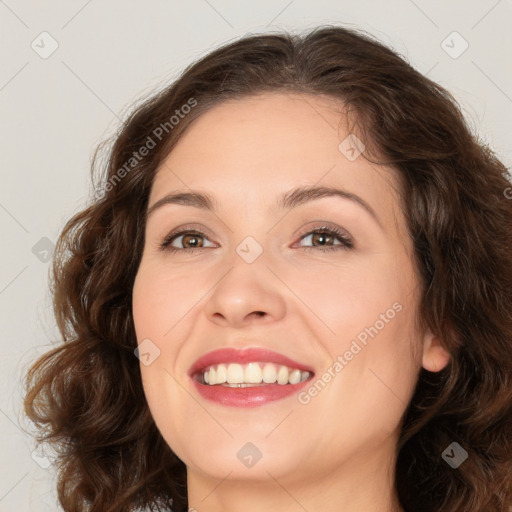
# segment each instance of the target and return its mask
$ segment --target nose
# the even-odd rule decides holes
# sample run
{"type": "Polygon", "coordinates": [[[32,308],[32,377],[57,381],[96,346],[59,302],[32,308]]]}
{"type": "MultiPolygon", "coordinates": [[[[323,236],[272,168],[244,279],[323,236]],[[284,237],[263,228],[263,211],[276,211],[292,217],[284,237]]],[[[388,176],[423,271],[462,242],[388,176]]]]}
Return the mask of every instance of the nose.
{"type": "Polygon", "coordinates": [[[227,326],[239,328],[257,323],[268,323],[280,320],[284,317],[286,307],[283,284],[267,267],[261,257],[253,263],[248,263],[236,256],[231,267],[220,280],[208,296],[205,305],[205,313],[209,320],[221,326],[227,326]]]}

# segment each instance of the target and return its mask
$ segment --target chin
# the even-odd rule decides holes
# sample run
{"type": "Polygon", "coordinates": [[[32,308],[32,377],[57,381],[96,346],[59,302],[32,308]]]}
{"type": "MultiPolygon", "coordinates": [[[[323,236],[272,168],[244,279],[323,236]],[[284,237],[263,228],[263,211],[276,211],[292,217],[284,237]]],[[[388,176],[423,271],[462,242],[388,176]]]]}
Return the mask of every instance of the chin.
{"type": "Polygon", "coordinates": [[[249,437],[220,440],[210,439],[195,440],[188,438],[186,451],[181,456],[176,451],[189,470],[201,472],[215,478],[224,479],[229,473],[229,478],[265,480],[269,479],[269,473],[277,478],[280,475],[290,474],[303,464],[306,455],[297,451],[297,442],[292,446],[285,446],[263,438],[261,440],[249,437]]]}

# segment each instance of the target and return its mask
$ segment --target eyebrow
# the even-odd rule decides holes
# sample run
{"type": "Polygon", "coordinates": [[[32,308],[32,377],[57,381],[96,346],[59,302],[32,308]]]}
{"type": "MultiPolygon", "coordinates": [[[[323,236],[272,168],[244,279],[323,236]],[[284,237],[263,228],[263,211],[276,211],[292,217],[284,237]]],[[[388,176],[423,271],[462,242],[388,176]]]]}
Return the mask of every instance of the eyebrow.
{"type": "MultiPolygon", "coordinates": [[[[284,194],[278,199],[277,204],[278,208],[283,209],[292,209],[311,201],[321,198],[328,197],[340,197],[354,202],[366,210],[381,227],[383,227],[374,209],[365,201],[360,197],[353,193],[338,188],[323,186],[304,186],[289,191],[284,194]]],[[[217,210],[217,204],[215,200],[207,194],[195,191],[190,192],[177,192],[169,194],[159,200],[150,207],[147,212],[147,218],[156,210],[168,204],[178,204],[197,208],[214,212],[217,210]]]]}

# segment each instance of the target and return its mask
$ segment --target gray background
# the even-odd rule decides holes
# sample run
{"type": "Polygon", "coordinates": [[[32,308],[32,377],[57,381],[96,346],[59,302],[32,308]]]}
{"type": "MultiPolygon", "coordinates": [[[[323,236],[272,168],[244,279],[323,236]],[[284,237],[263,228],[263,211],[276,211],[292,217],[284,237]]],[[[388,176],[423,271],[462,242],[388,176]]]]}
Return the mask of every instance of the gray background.
{"type": "Polygon", "coordinates": [[[447,88],[458,99],[473,129],[496,150],[508,168],[512,160],[510,137],[512,127],[512,0],[435,0],[350,1],[340,0],[261,0],[257,2],[226,0],[163,1],[91,0],[46,1],[0,0],[1,67],[0,72],[1,165],[0,220],[2,243],[0,275],[1,338],[0,379],[0,511],[57,511],[51,455],[33,454],[34,442],[20,429],[23,422],[21,411],[22,376],[31,361],[58,339],[47,284],[52,247],[66,220],[86,205],[92,189],[88,170],[94,147],[115,129],[131,104],[152,89],[172,79],[186,65],[219,44],[247,33],[287,29],[296,31],[324,23],[340,23],[365,29],[405,56],[421,72],[447,88]]]}

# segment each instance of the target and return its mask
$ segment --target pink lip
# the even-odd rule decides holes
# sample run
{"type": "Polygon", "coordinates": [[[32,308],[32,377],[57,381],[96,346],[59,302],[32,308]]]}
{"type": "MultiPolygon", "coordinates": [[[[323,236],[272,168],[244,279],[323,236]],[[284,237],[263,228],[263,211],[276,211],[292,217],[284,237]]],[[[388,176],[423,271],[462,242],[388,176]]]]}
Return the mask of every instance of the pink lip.
{"type": "Polygon", "coordinates": [[[232,388],[221,386],[211,386],[200,383],[194,376],[198,371],[210,366],[222,363],[237,363],[242,364],[250,362],[270,362],[310,372],[313,376],[314,372],[312,367],[301,363],[273,351],[259,348],[250,348],[242,350],[231,348],[223,348],[206,354],[198,359],[191,367],[188,373],[195,387],[204,398],[222,405],[243,408],[254,407],[285,398],[296,393],[303,387],[309,384],[310,379],[300,383],[281,385],[276,383],[262,386],[239,388],[232,388]]]}

